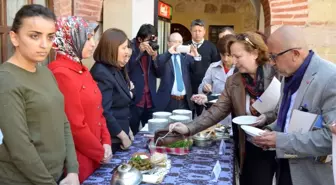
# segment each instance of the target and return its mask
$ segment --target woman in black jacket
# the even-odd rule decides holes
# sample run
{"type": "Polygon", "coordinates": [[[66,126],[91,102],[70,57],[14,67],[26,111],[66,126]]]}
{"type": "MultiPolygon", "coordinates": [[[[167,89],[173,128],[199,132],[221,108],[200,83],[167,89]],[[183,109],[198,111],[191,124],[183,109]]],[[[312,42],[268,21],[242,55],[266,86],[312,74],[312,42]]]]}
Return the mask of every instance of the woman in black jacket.
{"type": "Polygon", "coordinates": [[[111,137],[112,141],[112,149],[113,153],[121,149],[125,150],[130,146],[133,135],[129,127],[131,115],[129,106],[134,95],[134,91],[131,92],[132,86],[127,73],[125,66],[129,58],[129,41],[126,35],[122,30],[111,28],[104,32],[94,53],[94,58],[96,62],[91,69],[91,73],[93,77],[97,82],[103,98],[102,102],[104,110],[104,114],[111,137]]]}

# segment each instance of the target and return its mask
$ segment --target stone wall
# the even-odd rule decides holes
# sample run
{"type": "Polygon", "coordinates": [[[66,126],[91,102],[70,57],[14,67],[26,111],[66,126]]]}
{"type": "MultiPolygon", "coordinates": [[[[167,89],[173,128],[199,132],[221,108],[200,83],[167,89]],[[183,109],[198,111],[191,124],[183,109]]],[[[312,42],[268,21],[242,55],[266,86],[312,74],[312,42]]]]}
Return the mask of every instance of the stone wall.
{"type": "MultiPolygon", "coordinates": [[[[303,27],[305,31],[309,45],[323,57],[336,62],[336,0],[260,0],[263,8],[265,31],[267,35],[272,32],[282,25],[291,25],[303,27]]],[[[164,2],[173,5],[173,23],[180,23],[189,28],[191,20],[198,18],[205,19],[206,25],[234,25],[236,31],[241,32],[249,30],[255,30],[257,25],[255,11],[250,0],[164,0],[164,2]]],[[[82,16],[91,21],[102,21],[101,13],[103,5],[103,0],[74,0],[75,6],[72,6],[71,0],[54,0],[54,10],[57,16],[71,15],[73,10],[75,15],[82,16]]],[[[126,1],[122,0],[118,0],[118,4],[126,1]]],[[[113,8],[109,11],[116,11],[113,8]]],[[[133,11],[131,7],[129,10],[133,11]]],[[[118,25],[113,26],[118,27],[118,25]]]]}
{"type": "Polygon", "coordinates": [[[192,20],[199,18],[204,20],[207,26],[212,25],[234,25],[234,27],[237,32],[241,32],[251,30],[255,30],[257,25],[257,20],[255,11],[253,6],[249,0],[165,0],[165,2],[173,6],[172,21],[174,23],[179,23],[189,28],[192,20]]]}
{"type": "Polygon", "coordinates": [[[263,3],[264,10],[271,12],[268,16],[265,12],[265,23],[269,15],[269,20],[270,24],[265,24],[265,27],[269,27],[271,32],[276,30],[279,26],[284,25],[292,25],[302,27],[305,33],[306,38],[309,45],[311,49],[315,50],[320,55],[324,58],[336,62],[336,1],[334,0],[263,0],[262,5],[263,3]]]}
{"type": "Polygon", "coordinates": [[[72,0],[74,1],[68,0],[54,0],[54,11],[57,17],[58,16],[66,16],[74,14],[74,15],[83,17],[87,20],[92,21],[101,21],[102,19],[102,14],[103,0],[72,0]],[[73,7],[72,2],[74,2],[74,6],[73,7]]]}

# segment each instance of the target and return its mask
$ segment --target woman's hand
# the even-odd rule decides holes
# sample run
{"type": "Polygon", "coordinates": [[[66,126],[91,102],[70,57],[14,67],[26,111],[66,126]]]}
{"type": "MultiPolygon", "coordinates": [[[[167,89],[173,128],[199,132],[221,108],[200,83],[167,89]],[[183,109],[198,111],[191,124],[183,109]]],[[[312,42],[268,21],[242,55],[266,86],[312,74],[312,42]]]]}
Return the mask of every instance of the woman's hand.
{"type": "Polygon", "coordinates": [[[103,157],[102,163],[105,164],[109,162],[110,162],[110,159],[111,161],[113,155],[112,154],[111,146],[107,144],[103,144],[104,152],[104,159],[103,157]]]}
{"type": "Polygon", "coordinates": [[[193,95],[191,98],[192,101],[200,105],[202,105],[207,106],[204,104],[208,102],[208,99],[206,95],[202,94],[195,94],[197,95],[193,95]]]}
{"type": "Polygon", "coordinates": [[[130,81],[130,90],[133,90],[135,86],[134,85],[132,81],[130,81]]]}
{"type": "Polygon", "coordinates": [[[133,140],[134,142],[134,136],[132,131],[130,127],[129,129],[129,136],[132,142],[133,140]]]}
{"type": "Polygon", "coordinates": [[[205,84],[203,87],[203,91],[207,93],[213,92],[212,91],[212,85],[210,84],[205,84]]]}
{"type": "Polygon", "coordinates": [[[177,123],[173,123],[169,125],[169,130],[170,132],[174,132],[174,131],[183,135],[189,134],[189,130],[187,126],[184,124],[180,122],[175,122],[177,123]]]}
{"type": "Polygon", "coordinates": [[[60,185],[80,185],[79,180],[78,174],[74,173],[68,173],[66,177],[60,182],[60,185]]]}
{"type": "Polygon", "coordinates": [[[261,114],[257,119],[255,124],[250,125],[256,127],[261,127],[265,125],[266,121],[266,115],[265,114],[261,114]]]}
{"type": "Polygon", "coordinates": [[[120,145],[121,149],[125,150],[129,148],[130,147],[132,143],[128,135],[123,131],[122,131],[116,136],[121,139],[122,144],[120,145]]]}

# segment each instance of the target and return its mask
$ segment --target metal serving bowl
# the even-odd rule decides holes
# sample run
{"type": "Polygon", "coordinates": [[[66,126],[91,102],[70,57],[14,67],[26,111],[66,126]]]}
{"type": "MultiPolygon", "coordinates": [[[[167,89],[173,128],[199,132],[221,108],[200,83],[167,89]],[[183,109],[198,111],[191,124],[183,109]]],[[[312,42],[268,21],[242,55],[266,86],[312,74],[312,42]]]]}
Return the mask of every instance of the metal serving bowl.
{"type": "Polygon", "coordinates": [[[128,164],[121,164],[120,166],[116,167],[113,171],[112,179],[111,180],[110,184],[113,185],[139,185],[142,181],[143,178],[141,172],[135,168],[128,164]]]}
{"type": "Polygon", "coordinates": [[[199,133],[193,136],[193,142],[195,146],[202,147],[207,147],[212,146],[214,142],[211,136],[211,133],[208,137],[207,134],[199,133]]]}

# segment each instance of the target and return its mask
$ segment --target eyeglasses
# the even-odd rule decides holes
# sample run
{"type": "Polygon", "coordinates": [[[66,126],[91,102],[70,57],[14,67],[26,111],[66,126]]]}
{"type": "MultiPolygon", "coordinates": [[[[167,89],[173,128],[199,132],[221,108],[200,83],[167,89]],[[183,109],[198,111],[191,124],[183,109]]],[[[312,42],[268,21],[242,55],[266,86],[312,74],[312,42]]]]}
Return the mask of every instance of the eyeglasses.
{"type": "Polygon", "coordinates": [[[274,62],[276,62],[276,58],[290,51],[295,50],[302,49],[298,47],[294,48],[291,48],[281,52],[277,54],[271,54],[270,52],[269,56],[270,60],[274,62]]]}

